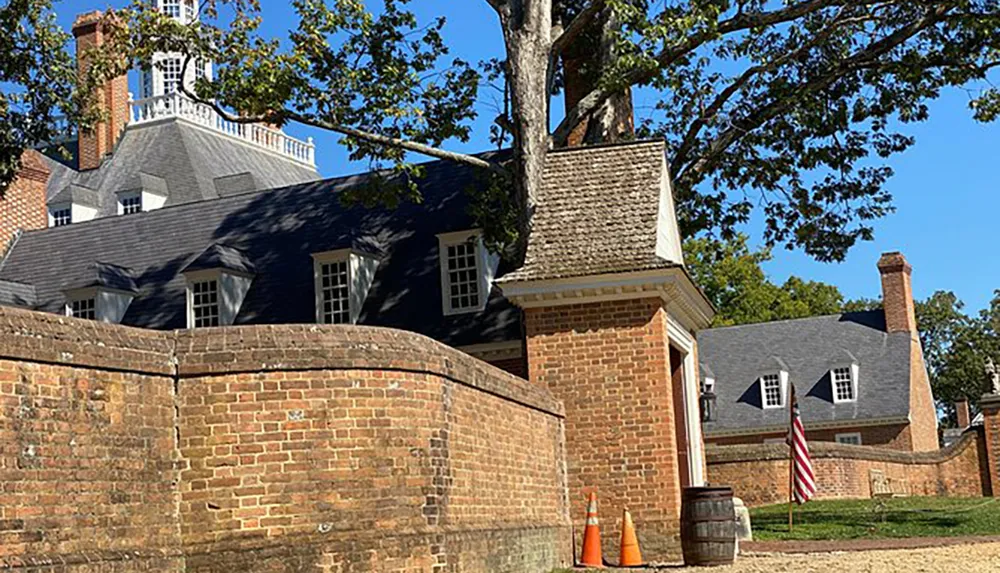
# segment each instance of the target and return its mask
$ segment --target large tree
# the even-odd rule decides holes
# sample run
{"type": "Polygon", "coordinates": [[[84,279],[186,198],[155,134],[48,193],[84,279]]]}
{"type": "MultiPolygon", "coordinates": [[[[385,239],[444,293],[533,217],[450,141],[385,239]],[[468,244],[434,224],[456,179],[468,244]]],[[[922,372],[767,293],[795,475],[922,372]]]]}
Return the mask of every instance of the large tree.
{"type": "Polygon", "coordinates": [[[68,121],[88,125],[96,118],[87,98],[81,98],[78,94],[90,92],[77,90],[77,69],[75,61],[67,51],[68,35],[56,24],[52,9],[52,0],[8,0],[0,3],[0,104],[0,192],[17,176],[23,151],[44,144],[62,135],[68,121]]]}
{"type": "MultiPolygon", "coordinates": [[[[509,135],[514,153],[507,163],[445,151],[448,140],[469,138],[481,72],[465,62],[447,59],[448,48],[440,32],[445,21],[419,22],[403,0],[291,0],[299,21],[285,42],[261,37],[258,0],[202,0],[206,18],[199,24],[182,27],[151,11],[144,1],[119,14],[118,49],[147,66],[154,51],[177,51],[219,62],[217,81],[198,85],[197,96],[242,121],[297,122],[341,133],[354,158],[389,164],[408,176],[419,175],[408,162],[414,153],[472,164],[493,174],[495,187],[512,186],[513,217],[491,217],[483,222],[492,236],[512,237],[511,228],[497,232],[495,221],[516,221],[516,231],[528,230],[547,150],[565,144],[582,123],[589,141],[623,138],[621,113],[632,88],[656,92],[658,114],[641,124],[639,133],[667,139],[684,235],[710,231],[731,239],[737,227],[756,212],[763,216],[766,242],[800,248],[821,260],[840,260],[855,241],[871,237],[873,221],[893,209],[884,184],[891,172],[884,160],[914,142],[895,127],[927,118],[927,103],[949,85],[972,89],[977,119],[990,120],[998,107],[996,91],[976,89],[998,62],[1000,7],[992,0],[481,0],[496,12],[506,51],[492,68],[506,79],[507,113],[496,120],[500,140],[509,135]],[[564,118],[551,118],[550,98],[563,86],[574,93],[564,118]]],[[[381,198],[417,197],[413,184],[379,188],[381,198]]]]}

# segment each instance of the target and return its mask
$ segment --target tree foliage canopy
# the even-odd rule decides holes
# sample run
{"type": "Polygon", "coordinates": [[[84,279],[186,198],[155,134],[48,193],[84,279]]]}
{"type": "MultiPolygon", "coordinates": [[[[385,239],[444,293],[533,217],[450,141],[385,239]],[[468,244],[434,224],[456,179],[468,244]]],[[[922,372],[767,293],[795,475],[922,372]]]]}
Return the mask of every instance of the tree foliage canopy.
{"type": "MultiPolygon", "coordinates": [[[[1000,108],[1000,95],[983,81],[998,61],[1000,6],[993,0],[584,0],[482,0],[497,12],[507,54],[484,71],[501,72],[506,81],[508,115],[498,118],[493,137],[513,141],[513,160],[506,165],[443,150],[449,140],[467,140],[484,70],[450,57],[442,34],[443,18],[421,23],[409,8],[410,0],[291,0],[299,22],[285,42],[260,36],[261,13],[257,0],[204,0],[206,18],[198,25],[180,26],[136,2],[124,15],[120,48],[147,66],[154,50],[171,50],[218,61],[218,80],[199,84],[198,95],[250,121],[299,122],[341,133],[352,158],[390,166],[412,182],[411,152],[478,165],[513,184],[516,199],[510,206],[527,214],[516,220],[526,228],[549,141],[562,146],[575,126],[603,111],[623,89],[642,88],[657,93],[656,113],[641,122],[639,134],[667,140],[683,232],[689,238],[705,231],[729,239],[752,216],[763,217],[766,244],[800,248],[820,260],[841,260],[855,241],[872,238],[874,221],[892,210],[892,199],[884,185],[893,172],[885,160],[914,144],[904,125],[928,118],[928,103],[949,85],[971,88],[976,119],[993,120],[1000,108]],[[584,42],[595,48],[585,93],[550,132],[550,97],[561,89],[562,53],[584,42]]],[[[413,184],[378,188],[379,200],[420,199],[413,184]]],[[[492,235],[495,220],[512,220],[502,216],[482,221],[492,235]]]]}
{"type": "Polygon", "coordinates": [[[57,24],[52,9],[52,0],[10,0],[0,7],[0,74],[0,155],[0,191],[13,181],[21,167],[20,161],[23,151],[48,142],[60,135],[68,120],[86,125],[94,119],[93,115],[83,114],[81,110],[89,110],[86,99],[78,96],[76,63],[66,50],[69,37],[57,24]]]}

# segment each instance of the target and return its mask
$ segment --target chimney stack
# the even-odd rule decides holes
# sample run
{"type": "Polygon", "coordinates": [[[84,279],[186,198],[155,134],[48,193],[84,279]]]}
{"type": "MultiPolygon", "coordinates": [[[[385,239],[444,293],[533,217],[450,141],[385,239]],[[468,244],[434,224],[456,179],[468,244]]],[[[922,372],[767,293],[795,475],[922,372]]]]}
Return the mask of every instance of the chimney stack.
{"type": "MultiPolygon", "coordinates": [[[[100,166],[104,157],[112,152],[128,121],[130,115],[127,74],[112,79],[98,89],[97,104],[105,114],[106,119],[87,132],[79,130],[79,170],[90,170],[100,166]]],[[[105,39],[102,21],[103,15],[99,10],[78,16],[72,27],[73,34],[76,39],[76,50],[79,76],[82,79],[88,68],[86,51],[103,45],[105,39]]]]}
{"type": "Polygon", "coordinates": [[[915,314],[915,305],[912,292],[911,275],[913,269],[900,252],[890,252],[882,255],[878,262],[878,267],[881,277],[883,296],[883,303],[887,332],[909,332],[914,336],[918,335],[915,314]]]}
{"type": "Polygon", "coordinates": [[[954,404],[957,416],[957,424],[958,428],[963,430],[969,427],[971,423],[971,418],[970,414],[969,403],[967,399],[963,398],[958,400],[954,404]]]}

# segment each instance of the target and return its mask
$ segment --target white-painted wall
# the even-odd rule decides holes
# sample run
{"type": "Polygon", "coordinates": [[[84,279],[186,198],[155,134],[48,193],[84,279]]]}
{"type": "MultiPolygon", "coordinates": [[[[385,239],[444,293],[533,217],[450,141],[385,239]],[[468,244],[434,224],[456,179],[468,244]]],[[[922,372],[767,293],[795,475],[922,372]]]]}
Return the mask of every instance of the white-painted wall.
{"type": "Polygon", "coordinates": [[[98,290],[96,296],[96,310],[98,320],[109,323],[120,324],[131,303],[134,299],[134,295],[116,291],[98,290]]]}
{"type": "Polygon", "coordinates": [[[247,293],[253,281],[252,277],[237,275],[223,271],[219,276],[220,300],[220,323],[225,326],[234,324],[236,318],[247,293]]]}
{"type": "Polygon", "coordinates": [[[657,228],[656,255],[664,260],[683,265],[684,261],[682,246],[672,189],[672,184],[669,166],[664,157],[661,172],[661,185],[659,201],[657,228]]]}

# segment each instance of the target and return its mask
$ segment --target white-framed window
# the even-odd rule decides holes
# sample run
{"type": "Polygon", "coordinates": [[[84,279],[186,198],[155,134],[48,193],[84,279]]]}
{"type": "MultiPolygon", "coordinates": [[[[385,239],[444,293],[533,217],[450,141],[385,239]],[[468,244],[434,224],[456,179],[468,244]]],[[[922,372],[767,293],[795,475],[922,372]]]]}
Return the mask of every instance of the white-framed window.
{"type": "Polygon", "coordinates": [[[135,192],[133,193],[125,193],[119,194],[119,198],[118,209],[119,215],[128,215],[143,212],[142,192],[135,192]]]}
{"type": "Polygon", "coordinates": [[[207,71],[208,67],[206,62],[203,58],[199,57],[195,60],[195,76],[196,80],[201,79],[207,79],[207,71]]]}
{"type": "Polygon", "coordinates": [[[185,0],[184,4],[184,8],[185,16],[187,22],[193,22],[196,18],[196,14],[197,10],[196,5],[196,0],[185,0]]]}
{"type": "Polygon", "coordinates": [[[70,317],[89,320],[97,320],[97,306],[95,297],[89,297],[69,301],[66,306],[66,314],[70,317]]]}
{"type": "Polygon", "coordinates": [[[830,372],[830,376],[834,403],[853,402],[857,400],[858,390],[858,367],[855,363],[851,365],[833,368],[830,372]]]}
{"type": "Polygon", "coordinates": [[[498,257],[488,252],[483,243],[479,229],[439,235],[439,245],[443,311],[445,315],[478,312],[485,308],[490,291],[492,279],[499,261],[498,257]]]}
{"type": "Polygon", "coordinates": [[[862,445],[862,440],[860,432],[852,432],[850,433],[839,433],[835,435],[835,439],[838,444],[849,445],[862,445]]]}
{"type": "Polygon", "coordinates": [[[317,323],[326,324],[355,324],[360,316],[362,307],[372,284],[379,260],[372,256],[355,252],[350,248],[312,254],[314,265],[314,283],[316,318],[317,323]]]}
{"type": "Polygon", "coordinates": [[[200,328],[220,326],[220,318],[221,314],[219,280],[213,279],[196,280],[189,283],[188,293],[189,299],[189,325],[194,328],[200,328]]]}
{"type": "Polygon", "coordinates": [[[181,0],[162,0],[162,9],[164,14],[171,17],[176,18],[181,18],[181,0]]]}
{"type": "Polygon", "coordinates": [[[182,77],[182,61],[178,58],[170,58],[162,61],[160,65],[162,72],[164,87],[164,94],[170,94],[180,91],[180,84],[182,77]]]}
{"type": "Polygon", "coordinates": [[[58,227],[72,224],[72,207],[69,206],[50,209],[51,226],[58,227]]]}
{"type": "Polygon", "coordinates": [[[781,408],[786,406],[787,373],[783,372],[775,372],[762,375],[759,380],[760,382],[763,408],[767,409],[776,408],[781,408]]]}
{"type": "Polygon", "coordinates": [[[348,258],[318,263],[319,297],[319,314],[320,322],[326,324],[350,324],[352,321],[350,303],[350,267],[348,258]]]}

